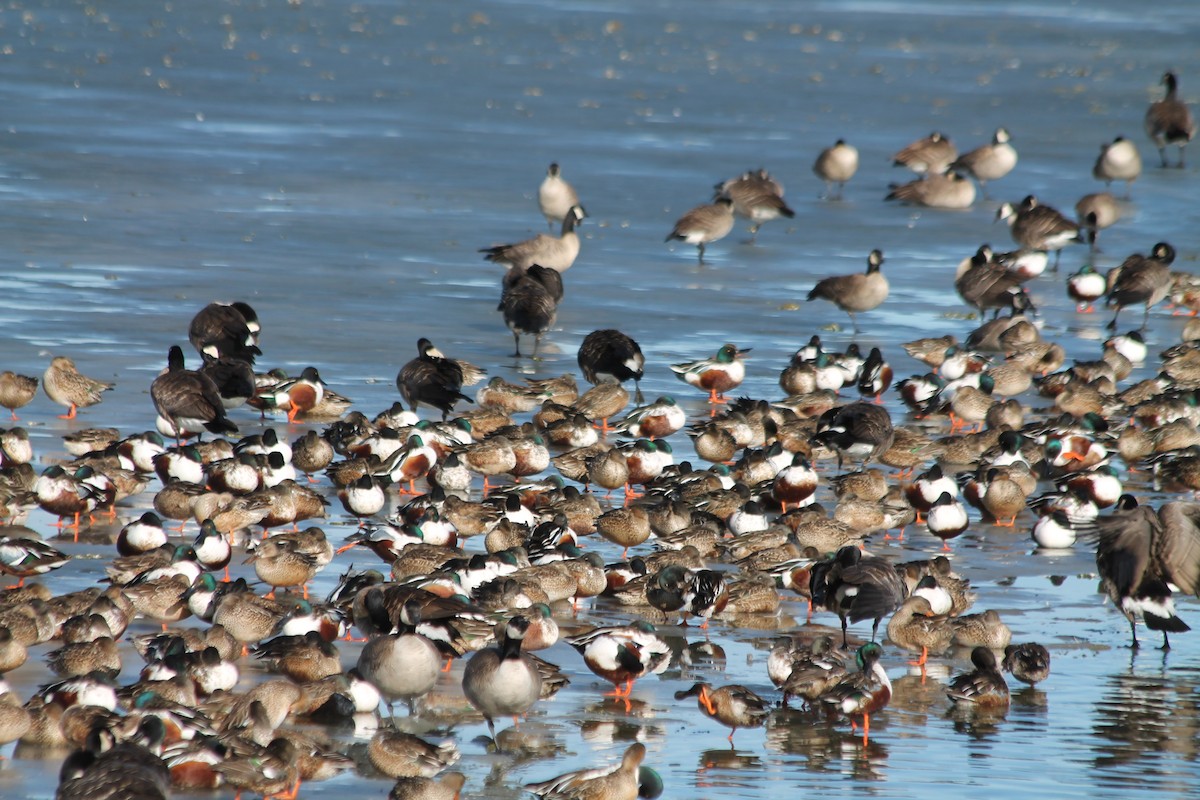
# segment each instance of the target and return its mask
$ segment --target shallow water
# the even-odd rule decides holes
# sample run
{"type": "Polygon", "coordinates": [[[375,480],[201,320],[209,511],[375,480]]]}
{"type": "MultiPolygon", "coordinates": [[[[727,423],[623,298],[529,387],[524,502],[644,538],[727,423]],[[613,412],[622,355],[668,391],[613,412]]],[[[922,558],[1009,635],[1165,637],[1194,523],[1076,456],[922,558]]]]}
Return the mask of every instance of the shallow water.
{"type": "MultiPolygon", "coordinates": [[[[1140,126],[1164,68],[1179,71],[1184,96],[1194,98],[1196,12],[1191,3],[955,3],[617,2],[613,3],[129,2],[114,4],[10,2],[0,20],[6,124],[0,135],[0,229],[9,245],[0,275],[3,368],[39,375],[53,354],[70,354],[85,373],[119,383],[103,402],[69,424],[43,395],[23,411],[42,465],[62,456],[61,434],[93,424],[143,431],[154,423],[147,387],[194,312],[211,300],[247,299],[265,322],[263,367],[318,366],[325,381],[370,415],[397,400],[393,378],[421,335],[505,378],[574,372],[577,344],[593,328],[619,327],[640,341],[649,361],[645,394],[675,393],[697,419],[708,410],[665,366],[711,354],[724,340],[754,348],[743,393],[777,398],[776,376],[793,350],[815,332],[839,350],[851,340],[843,313],[802,299],[820,276],[860,270],[871,248],[883,249],[893,292],[882,308],[861,316],[861,347],[881,346],[901,377],[925,369],[902,354],[899,341],[974,328],[950,283],[954,267],[984,240],[1008,248],[1008,231],[992,222],[998,203],[1032,194],[1068,213],[1079,196],[1103,187],[1090,176],[1098,146],[1122,133],[1137,142],[1146,167],[1120,224],[1101,235],[1100,270],[1161,240],[1177,246],[1177,268],[1195,268],[1195,168],[1163,171],[1140,126]],[[582,256],[565,277],[566,297],[538,362],[510,357],[511,338],[495,308],[500,273],[476,249],[545,231],[535,190],[549,162],[558,161],[587,206],[582,256]],[[881,202],[889,183],[911,177],[889,166],[890,153],[938,128],[964,151],[988,140],[999,124],[1011,130],[1021,163],[968,212],[919,211],[881,202]],[[766,224],[752,247],[743,222],[698,265],[693,247],[661,242],[681,213],[708,199],[712,183],[762,165],[783,181],[796,219],[766,224]],[[840,203],[823,202],[810,166],[818,151],[842,136],[859,148],[862,167],[840,203]]],[[[1054,674],[1041,687],[1019,692],[1002,720],[953,719],[939,682],[967,665],[965,655],[940,660],[923,686],[894,647],[884,657],[897,690],[865,749],[848,728],[779,712],[765,730],[738,732],[732,753],[721,730],[672,694],[697,679],[742,683],[774,699],[764,666],[774,630],[803,622],[803,607],[791,598],[767,627],[714,623],[720,656],[705,655],[696,629],[668,630],[688,663],[636,685],[632,711],[600,699],[601,684],[564,643],[545,654],[568,671],[573,683],[522,726],[556,753],[519,761],[485,753],[482,723],[436,724],[462,748],[468,796],[515,797],[521,784],[582,766],[614,762],[630,740],[644,740],[671,797],[765,797],[776,787],[908,798],[978,787],[1042,797],[1183,796],[1195,786],[1200,639],[1180,634],[1168,656],[1150,647],[1131,655],[1125,621],[1097,595],[1092,553],[1033,554],[1025,515],[1014,532],[977,523],[954,543],[955,566],[978,588],[977,608],[999,609],[1018,641],[1039,640],[1052,649],[1054,674]]],[[[1061,281],[1088,256],[1078,247],[1030,287],[1051,337],[1080,359],[1098,356],[1105,315],[1075,316],[1061,281]]],[[[52,797],[60,760],[21,753],[0,768],[0,794],[52,797]]],[[[364,773],[304,787],[304,796],[386,795],[391,782],[364,773]]],[[[871,542],[899,560],[926,556],[938,541],[916,528],[903,544],[871,542]]],[[[101,564],[80,558],[49,579],[67,591],[95,581],[101,564]]],[[[1152,352],[1177,342],[1183,322],[1158,308],[1150,319],[1152,352]]],[[[8,678],[25,697],[44,679],[35,659],[8,678]]],[[[348,553],[316,579],[322,594],[362,554],[348,553]]],[[[579,612],[580,626],[621,617],[602,602],[579,612]]],[[[352,525],[333,508],[325,529],[336,542],[352,525]]],[[[73,556],[109,555],[110,547],[63,543],[73,556]]],[[[50,538],[52,519],[35,510],[26,524],[50,538]]],[[[459,706],[458,667],[438,689],[459,706]]],[[[120,510],[124,520],[150,506],[148,492],[120,510]]],[[[260,429],[254,415],[234,415],[245,433],[260,429]]],[[[687,439],[675,436],[677,459],[692,456],[687,439]]],[[[306,427],[274,423],[294,438],[306,427]]]]}

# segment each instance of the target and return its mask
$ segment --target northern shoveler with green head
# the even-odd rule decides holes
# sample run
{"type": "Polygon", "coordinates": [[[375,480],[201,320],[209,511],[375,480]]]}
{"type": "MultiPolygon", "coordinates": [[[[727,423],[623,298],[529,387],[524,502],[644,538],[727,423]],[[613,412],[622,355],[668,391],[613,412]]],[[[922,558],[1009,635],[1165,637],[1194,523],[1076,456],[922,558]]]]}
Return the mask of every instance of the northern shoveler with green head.
{"type": "Polygon", "coordinates": [[[720,348],[713,357],[699,360],[670,365],[670,368],[680,380],[709,392],[709,403],[727,403],[723,394],[741,385],[745,377],[745,367],[741,357],[752,348],[740,349],[729,342],[720,348]]]}

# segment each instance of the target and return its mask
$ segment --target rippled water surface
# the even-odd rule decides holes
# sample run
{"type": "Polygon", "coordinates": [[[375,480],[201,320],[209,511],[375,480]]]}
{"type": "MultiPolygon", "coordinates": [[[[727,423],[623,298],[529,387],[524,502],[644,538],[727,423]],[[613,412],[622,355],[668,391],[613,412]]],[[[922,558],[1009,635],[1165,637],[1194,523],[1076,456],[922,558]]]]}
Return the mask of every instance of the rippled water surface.
{"type": "MultiPolygon", "coordinates": [[[[952,286],[953,268],[985,240],[1007,249],[1008,231],[992,223],[998,203],[1031,194],[1068,212],[1080,195],[1103,188],[1090,174],[1099,145],[1123,134],[1136,142],[1148,169],[1133,187],[1125,219],[1102,236],[1099,269],[1165,239],[1180,250],[1176,268],[1196,268],[1196,169],[1160,170],[1141,121],[1165,68],[1179,71],[1184,97],[1200,98],[1196,7],[1186,0],[1153,3],[650,2],[65,2],[12,2],[1,13],[0,229],[7,244],[0,274],[1,367],[39,375],[53,354],[70,354],[85,373],[118,382],[105,401],[69,424],[43,395],[23,411],[42,465],[62,457],[61,434],[90,425],[114,425],[128,433],[153,427],[148,385],[197,309],[214,299],[251,301],[265,324],[261,364],[297,371],[308,364],[370,416],[398,399],[393,378],[421,335],[507,379],[574,371],[577,344],[592,329],[618,326],[639,340],[648,358],[647,396],[674,392],[696,419],[708,414],[701,397],[677,382],[665,365],[711,354],[725,340],[753,349],[743,393],[776,399],[778,370],[814,331],[839,350],[851,341],[843,313],[803,298],[819,277],[860,270],[871,248],[883,249],[893,292],[884,307],[861,316],[860,347],[881,346],[900,376],[925,371],[899,349],[899,341],[974,328],[952,286]],[[495,308],[500,274],[476,250],[544,231],[535,192],[549,162],[559,161],[587,208],[582,255],[565,277],[566,295],[539,362],[511,358],[512,340],[495,308]],[[911,177],[889,164],[890,153],[938,128],[965,150],[985,142],[1000,124],[1011,130],[1021,163],[968,212],[920,211],[882,202],[888,183],[911,177]],[[752,246],[743,222],[698,265],[693,247],[662,243],[676,217],[710,197],[712,183],[762,165],[785,183],[795,220],[767,223],[752,246]],[[840,202],[824,202],[810,168],[818,151],[842,136],[860,149],[862,166],[840,202]]],[[[884,652],[896,695],[863,744],[846,726],[779,710],[764,730],[739,731],[730,750],[723,730],[672,694],[697,679],[745,684],[775,700],[764,665],[775,632],[803,624],[803,605],[788,597],[778,618],[714,623],[709,639],[693,628],[666,628],[680,654],[666,674],[637,683],[630,710],[599,697],[605,688],[565,643],[545,652],[573,681],[555,700],[539,704],[522,731],[546,749],[526,760],[486,753],[482,723],[431,713],[414,728],[458,742],[469,796],[516,797],[521,784],[585,765],[613,764],[629,741],[643,740],[671,798],[760,798],[781,791],[905,797],[1013,792],[1029,797],[1183,796],[1195,791],[1200,636],[1178,635],[1168,656],[1150,646],[1131,654],[1126,623],[1099,595],[1089,547],[1054,555],[1033,554],[1027,514],[1009,531],[977,522],[954,545],[954,565],[977,586],[979,607],[1000,610],[1019,641],[1040,640],[1053,652],[1053,675],[1035,690],[1016,691],[1007,717],[952,717],[942,682],[968,665],[965,652],[937,659],[924,684],[896,647],[884,652]]],[[[1088,256],[1078,247],[1030,286],[1049,336],[1076,358],[1097,358],[1105,315],[1076,316],[1061,283],[1088,256]]],[[[0,767],[0,795],[51,797],[61,756],[20,752],[0,767]]],[[[94,543],[121,523],[60,546],[80,558],[48,579],[58,591],[93,583],[112,548],[94,543]]],[[[304,797],[386,796],[391,781],[365,772],[302,788],[304,797]]],[[[898,560],[932,555],[939,542],[917,527],[903,543],[872,541],[870,547],[898,560]]],[[[1183,321],[1157,308],[1147,333],[1154,353],[1178,341],[1183,321]]],[[[45,678],[42,647],[8,681],[26,698],[45,678]]],[[[611,605],[588,603],[568,628],[625,618],[611,605]]],[[[348,552],[316,579],[317,593],[329,591],[340,571],[371,556],[348,552]]],[[[430,702],[460,708],[459,665],[430,702]]],[[[353,530],[335,501],[325,531],[337,541],[353,530]]],[[[36,510],[26,524],[49,539],[53,520],[36,510]]],[[[151,505],[149,492],[120,509],[123,522],[151,505]]],[[[259,430],[256,414],[237,413],[243,432],[259,430]]],[[[693,456],[686,438],[675,435],[677,459],[693,456]]],[[[132,680],[139,666],[131,652],[121,679],[132,680]]],[[[306,427],[270,421],[294,439],[306,427]]],[[[1183,601],[1181,615],[1197,621],[1195,602],[1183,601]]],[[[244,664],[246,685],[265,674],[244,664]]],[[[589,540],[610,561],[615,547],[589,540]]],[[[348,749],[366,741],[340,731],[348,749]]],[[[1153,375],[1153,359],[1129,380],[1153,375]]]]}

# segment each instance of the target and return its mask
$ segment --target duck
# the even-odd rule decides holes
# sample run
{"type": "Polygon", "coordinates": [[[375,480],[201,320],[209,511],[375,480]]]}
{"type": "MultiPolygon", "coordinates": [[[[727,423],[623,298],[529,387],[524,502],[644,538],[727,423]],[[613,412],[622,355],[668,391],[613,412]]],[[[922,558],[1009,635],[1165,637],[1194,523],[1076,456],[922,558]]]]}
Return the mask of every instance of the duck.
{"type": "Polygon", "coordinates": [[[470,402],[471,398],[460,391],[466,383],[464,371],[459,362],[444,356],[429,339],[421,337],[417,344],[418,356],[405,364],[397,374],[396,385],[404,400],[415,413],[421,402],[441,411],[443,421],[459,400],[470,402]]]}
{"type": "Polygon", "coordinates": [[[942,547],[943,551],[949,551],[949,540],[956,537],[967,529],[969,520],[965,507],[953,496],[947,492],[943,492],[929,510],[926,521],[930,533],[942,540],[942,547]]]}
{"type": "Polygon", "coordinates": [[[1176,168],[1184,168],[1184,150],[1196,133],[1197,126],[1190,110],[1184,101],[1178,97],[1178,79],[1174,71],[1168,71],[1163,74],[1161,81],[1166,90],[1164,98],[1151,103],[1145,115],[1144,122],[1145,130],[1159,151],[1162,167],[1167,169],[1166,147],[1174,143],[1179,149],[1179,156],[1176,168]]]}
{"type": "Polygon", "coordinates": [[[638,343],[631,337],[617,329],[601,329],[590,332],[583,340],[577,354],[577,362],[585,379],[594,385],[609,380],[621,383],[631,379],[635,382],[636,402],[641,403],[640,381],[644,374],[645,359],[638,343]]]}
{"type": "Polygon", "coordinates": [[[669,666],[672,653],[666,642],[659,637],[652,623],[640,620],[627,626],[608,626],[598,627],[566,639],[567,643],[582,655],[586,666],[596,675],[613,684],[614,690],[611,696],[628,701],[633,684],[640,677],[661,672],[669,666]]]}
{"type": "Polygon", "coordinates": [[[560,272],[565,272],[575,263],[580,251],[580,241],[576,228],[587,216],[582,206],[576,204],[569,208],[562,221],[560,236],[556,237],[545,234],[539,234],[533,238],[515,243],[494,246],[480,249],[486,260],[510,268],[505,280],[510,283],[534,264],[560,272]]]}
{"type": "Polygon", "coordinates": [[[740,385],[745,377],[745,369],[742,357],[753,348],[739,349],[735,344],[727,343],[722,346],[712,358],[669,365],[677,378],[691,385],[709,392],[709,403],[726,403],[724,394],[740,385]]]}
{"type": "Polygon", "coordinates": [[[1032,250],[1055,250],[1054,270],[1057,271],[1062,248],[1073,243],[1082,243],[1079,225],[1052,207],[1040,203],[1036,196],[1028,195],[1016,206],[1006,202],[997,209],[996,220],[1008,223],[1011,237],[1020,247],[1032,250]]]}
{"type": "Polygon", "coordinates": [[[615,508],[605,512],[596,519],[596,529],[601,537],[622,547],[627,554],[628,548],[637,546],[648,540],[652,532],[647,509],[639,504],[630,506],[615,508]]]}
{"type": "Polygon", "coordinates": [[[1085,264],[1076,272],[1067,278],[1067,292],[1069,297],[1076,302],[1076,313],[1094,313],[1094,301],[1104,296],[1108,289],[1106,277],[1098,273],[1091,264],[1085,264]]]}
{"type": "Polygon", "coordinates": [[[796,695],[810,705],[848,675],[844,657],[845,653],[836,648],[830,635],[821,634],[804,643],[788,640],[772,649],[767,662],[768,675],[776,686],[783,691],[783,707],[787,707],[789,698],[796,695]]]}
{"type": "Polygon", "coordinates": [[[281,635],[261,642],[250,651],[253,656],[268,665],[271,670],[300,683],[316,680],[343,673],[337,648],[331,643],[326,641],[318,631],[311,630],[301,635],[281,635]]]}
{"type": "Polygon", "coordinates": [[[291,443],[293,456],[292,463],[294,467],[308,477],[310,483],[316,482],[314,475],[326,469],[333,462],[335,451],[330,441],[319,432],[315,430],[310,430],[291,443]]]}
{"type": "Polygon", "coordinates": [[[997,664],[995,655],[989,647],[977,646],[971,651],[971,660],[974,670],[955,676],[951,681],[946,691],[949,698],[955,705],[968,705],[980,709],[1006,709],[1010,702],[1010,693],[1006,682],[997,664]]]}
{"type": "Polygon", "coordinates": [[[460,751],[451,740],[437,745],[426,741],[415,735],[388,727],[381,727],[375,731],[367,747],[367,756],[373,766],[389,778],[414,777],[433,777],[461,759],[460,751]]]}
{"type": "Polygon", "coordinates": [[[533,658],[522,650],[522,643],[529,628],[529,619],[518,614],[509,620],[497,644],[474,653],[468,661],[462,677],[462,688],[468,700],[485,717],[492,739],[496,740],[494,721],[496,717],[522,715],[528,712],[541,695],[542,685],[541,675],[533,658]]]}
{"type": "Polygon", "coordinates": [[[1093,525],[1097,533],[1096,562],[1103,590],[1130,623],[1132,649],[1139,648],[1135,620],[1140,616],[1148,629],[1163,632],[1163,650],[1170,649],[1169,633],[1188,631],[1190,627],[1176,615],[1172,586],[1184,593],[1195,595],[1200,591],[1200,574],[1193,559],[1185,555],[1200,546],[1200,528],[1195,524],[1200,518],[1200,505],[1176,501],[1164,504],[1160,512],[1139,503],[1130,495],[1123,495],[1112,514],[1095,519],[1093,525]]]}
{"type": "Polygon", "coordinates": [[[230,303],[212,302],[196,313],[189,324],[188,339],[199,354],[216,358],[229,357],[253,363],[256,356],[261,355],[261,351],[257,346],[261,328],[259,317],[250,305],[240,300],[230,303]]]}
{"type": "Polygon", "coordinates": [[[549,165],[545,177],[539,186],[538,193],[539,208],[551,229],[557,224],[561,224],[571,211],[572,208],[580,205],[577,193],[573,186],[563,177],[560,165],[555,162],[549,165]]]}
{"type": "Polygon", "coordinates": [[[1031,686],[1046,680],[1050,673],[1050,653],[1043,645],[1032,642],[1007,646],[1004,650],[1004,656],[1001,664],[1002,670],[1009,673],[1019,680],[1031,686]]]}
{"type": "Polygon", "coordinates": [[[285,411],[289,423],[293,423],[300,414],[311,412],[321,404],[326,394],[326,387],[316,367],[306,366],[297,378],[284,377],[268,387],[259,388],[249,404],[261,410],[274,409],[285,411]]]}
{"type": "Polygon", "coordinates": [[[637,800],[641,798],[651,800],[661,795],[663,788],[662,780],[652,768],[642,766],[646,755],[646,746],[638,741],[625,750],[619,766],[607,769],[603,768],[572,771],[541,782],[527,784],[522,788],[538,797],[551,798],[571,797],[580,800],[637,800]]]}
{"type": "Polygon", "coordinates": [[[847,676],[818,699],[830,712],[851,718],[862,716],[863,723],[863,743],[865,747],[869,742],[869,722],[871,714],[877,713],[887,706],[892,697],[892,685],[883,667],[879,662],[883,651],[881,646],[873,641],[859,647],[855,653],[855,661],[858,671],[847,676]]]}
{"type": "Polygon", "coordinates": [[[717,184],[715,188],[714,201],[724,196],[732,198],[734,214],[751,220],[751,242],[754,242],[758,231],[763,223],[782,217],[793,218],[796,214],[786,203],[783,198],[784,191],[782,185],[768,174],[765,169],[746,171],[740,175],[717,184]]]}
{"type": "Polygon", "coordinates": [[[1128,199],[1131,185],[1142,173],[1142,161],[1135,144],[1122,136],[1118,136],[1110,143],[1101,145],[1099,155],[1094,164],[1092,172],[1094,178],[1105,181],[1106,185],[1110,185],[1114,181],[1126,181],[1126,199],[1128,199]]]}
{"type": "Polygon", "coordinates": [[[162,519],[152,511],[147,511],[137,519],[130,522],[123,526],[117,538],[116,547],[121,556],[135,555],[153,550],[167,543],[167,536],[164,530],[162,519]]]}
{"type": "Polygon", "coordinates": [[[980,613],[954,617],[951,624],[954,630],[953,644],[965,647],[973,647],[980,646],[995,650],[1003,650],[1011,641],[1011,630],[1002,620],[998,612],[991,609],[980,613]]]}
{"type": "Polygon", "coordinates": [[[844,647],[848,646],[846,631],[848,623],[873,618],[872,642],[877,634],[879,624],[883,617],[893,613],[906,598],[907,588],[889,560],[876,556],[865,556],[857,546],[851,544],[841,547],[832,558],[814,565],[810,580],[813,602],[837,613],[841,621],[844,647]]]}
{"type": "Polygon", "coordinates": [[[506,324],[513,334],[515,346],[514,357],[521,358],[520,343],[521,334],[534,335],[534,345],[531,357],[537,359],[542,336],[555,324],[558,305],[564,294],[561,272],[533,263],[511,282],[506,281],[499,306],[506,324]]]}
{"type": "Polygon", "coordinates": [[[301,781],[298,764],[298,751],[294,743],[287,737],[278,737],[271,740],[266,747],[247,748],[241,755],[228,756],[213,767],[223,776],[226,784],[240,791],[244,790],[268,796],[295,799],[301,781]]]}
{"type": "Polygon", "coordinates": [[[904,204],[941,209],[968,209],[974,204],[976,197],[976,186],[956,171],[947,169],[945,172],[928,174],[922,178],[903,184],[891,184],[884,200],[896,200],[904,204]]]}
{"type": "Polygon", "coordinates": [[[818,282],[807,296],[807,300],[822,299],[831,301],[850,316],[855,332],[859,330],[855,313],[873,310],[885,301],[889,292],[889,285],[886,278],[880,270],[884,258],[881,250],[875,249],[870,252],[867,261],[867,269],[865,273],[829,277],[818,282]]]}
{"type": "Polygon", "coordinates": [[[728,739],[732,746],[734,734],[738,728],[752,728],[762,726],[769,712],[766,702],[758,695],[743,685],[732,684],[715,688],[705,682],[698,682],[688,689],[675,692],[674,696],[677,701],[694,696],[702,712],[707,716],[730,728],[728,739]]]}
{"type": "Polygon", "coordinates": [[[64,566],[70,560],[69,556],[39,539],[6,537],[0,537],[0,573],[19,578],[19,582],[13,588],[23,587],[25,578],[46,573],[64,566]]]}
{"type": "Polygon", "coordinates": [[[834,144],[822,150],[818,155],[812,169],[815,175],[825,183],[825,193],[822,199],[841,200],[845,185],[856,174],[859,163],[858,149],[839,138],[834,144]],[[836,183],[836,192],[832,189],[836,183]]]}
{"type": "Polygon", "coordinates": [[[978,182],[987,200],[986,185],[988,181],[999,180],[1011,172],[1018,162],[1018,155],[1011,143],[1011,135],[1005,127],[998,127],[994,133],[990,143],[981,146],[961,155],[950,164],[950,168],[970,175],[978,182]]]}
{"type": "Polygon", "coordinates": [[[190,435],[207,431],[214,434],[237,434],[238,428],[226,415],[217,386],[208,376],[196,371],[186,369],[182,348],[174,344],[169,350],[167,371],[155,378],[150,387],[150,395],[156,411],[174,434],[177,441],[190,435]]]}
{"type": "Polygon", "coordinates": [[[713,203],[698,206],[690,210],[677,220],[672,230],[665,238],[664,242],[675,240],[683,241],[697,246],[699,263],[703,264],[706,245],[724,238],[732,230],[734,222],[734,200],[727,195],[718,197],[713,203]]]}
{"type": "Polygon", "coordinates": [[[926,596],[913,594],[904,601],[888,621],[887,632],[889,640],[907,650],[921,652],[919,661],[909,662],[914,666],[920,666],[924,674],[930,651],[938,655],[948,650],[953,639],[953,630],[950,623],[950,617],[943,613],[937,613],[926,596]]]}
{"type": "Polygon", "coordinates": [[[1132,254],[1119,265],[1108,272],[1106,277],[1108,286],[1107,305],[1116,307],[1116,312],[1107,327],[1111,331],[1116,331],[1119,314],[1123,307],[1143,302],[1145,309],[1141,331],[1147,326],[1150,308],[1163,300],[1169,292],[1171,281],[1169,268],[1176,256],[1176,250],[1167,242],[1158,242],[1151,249],[1150,255],[1132,254]]]}
{"type": "Polygon", "coordinates": [[[17,410],[29,404],[36,395],[39,384],[38,378],[22,375],[6,369],[0,375],[0,406],[9,410],[11,421],[18,421],[17,410]]]}
{"type": "Polygon", "coordinates": [[[957,149],[949,139],[939,131],[935,131],[926,137],[913,141],[892,156],[893,165],[905,167],[918,174],[939,174],[945,171],[958,155],[957,149]]]}
{"type": "Polygon", "coordinates": [[[673,396],[661,395],[650,404],[636,407],[614,426],[614,430],[638,438],[660,439],[667,437],[683,428],[687,420],[686,414],[673,396]]]}
{"type": "Polygon", "coordinates": [[[459,772],[447,772],[438,777],[422,777],[418,776],[398,778],[388,794],[388,800],[459,800],[467,776],[459,772]]]}
{"type": "Polygon", "coordinates": [[[55,356],[42,376],[42,387],[47,396],[55,403],[69,407],[68,414],[58,416],[63,419],[75,419],[78,409],[92,406],[101,402],[103,393],[114,388],[114,384],[101,381],[88,377],[80,373],[72,359],[65,356],[55,356]]]}
{"type": "Polygon", "coordinates": [[[308,553],[302,552],[295,541],[281,536],[272,536],[261,542],[247,558],[245,563],[253,563],[256,575],[271,587],[272,591],[268,596],[274,597],[274,589],[301,586],[305,586],[304,595],[307,599],[307,584],[319,569],[317,559],[308,553]]]}

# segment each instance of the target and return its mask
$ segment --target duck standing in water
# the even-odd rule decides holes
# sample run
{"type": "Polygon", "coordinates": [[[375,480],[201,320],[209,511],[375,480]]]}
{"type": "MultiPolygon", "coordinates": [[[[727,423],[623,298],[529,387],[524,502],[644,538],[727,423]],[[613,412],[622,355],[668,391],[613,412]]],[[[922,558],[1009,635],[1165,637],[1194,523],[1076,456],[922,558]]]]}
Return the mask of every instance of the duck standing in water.
{"type": "Polygon", "coordinates": [[[829,710],[851,719],[862,716],[863,725],[863,745],[868,745],[870,715],[887,707],[892,695],[892,684],[879,660],[882,655],[882,647],[873,641],[858,647],[855,657],[859,672],[849,675],[819,699],[829,710]]]}
{"type": "Polygon", "coordinates": [[[735,684],[720,687],[715,689],[705,682],[697,682],[690,689],[676,692],[674,696],[677,701],[696,696],[698,705],[704,714],[731,729],[728,739],[732,747],[733,736],[738,728],[750,728],[762,725],[768,714],[768,707],[764,700],[745,686],[735,684]]]}

